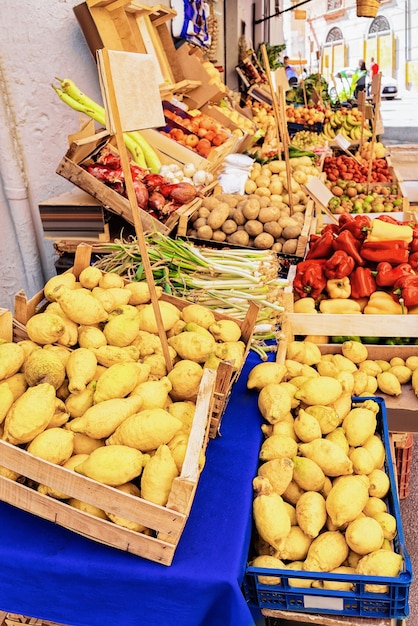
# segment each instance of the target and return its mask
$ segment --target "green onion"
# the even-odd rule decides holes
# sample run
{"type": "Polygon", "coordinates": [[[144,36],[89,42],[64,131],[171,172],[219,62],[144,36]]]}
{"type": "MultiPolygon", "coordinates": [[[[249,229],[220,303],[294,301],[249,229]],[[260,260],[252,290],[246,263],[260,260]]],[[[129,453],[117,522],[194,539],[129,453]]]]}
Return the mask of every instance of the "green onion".
{"type": "MultiPolygon", "coordinates": [[[[237,249],[231,250],[202,248],[183,240],[175,240],[160,233],[156,232],[144,235],[146,241],[148,256],[156,286],[160,285],[166,293],[201,304],[219,313],[225,314],[237,320],[243,321],[248,309],[248,301],[255,301],[259,306],[259,312],[251,346],[263,359],[267,359],[267,352],[273,350],[265,341],[277,339],[280,314],[284,311],[281,301],[283,287],[288,286],[288,281],[278,276],[279,262],[276,254],[269,250],[257,250],[237,249]]],[[[135,237],[127,241],[121,239],[105,246],[109,251],[94,264],[103,271],[116,273],[134,281],[143,280],[145,276],[141,254],[135,237]]]]}

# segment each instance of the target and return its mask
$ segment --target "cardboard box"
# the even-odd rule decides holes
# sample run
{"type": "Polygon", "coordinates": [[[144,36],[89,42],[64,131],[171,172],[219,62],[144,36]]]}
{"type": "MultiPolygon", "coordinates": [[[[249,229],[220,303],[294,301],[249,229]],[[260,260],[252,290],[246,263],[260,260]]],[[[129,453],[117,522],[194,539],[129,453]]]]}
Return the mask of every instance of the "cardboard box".
{"type": "MultiPolygon", "coordinates": [[[[418,433],[418,398],[415,394],[410,383],[402,385],[402,394],[397,397],[390,396],[379,391],[375,394],[384,399],[386,407],[389,430],[396,432],[411,432],[418,433]]],[[[367,345],[369,358],[373,360],[380,359],[389,361],[392,357],[399,357],[405,359],[409,356],[418,356],[418,346],[412,346],[408,345],[402,346],[367,345]]],[[[320,349],[322,354],[341,354],[341,345],[337,344],[321,344],[320,349]]],[[[369,326],[369,330],[374,326],[369,326]]]]}
{"type": "Polygon", "coordinates": [[[90,240],[105,242],[110,241],[109,226],[105,222],[104,208],[100,202],[82,190],[76,189],[41,202],[38,206],[46,240],[60,238],[90,240]]]}
{"type": "Polygon", "coordinates": [[[200,85],[184,94],[183,99],[190,109],[199,109],[205,104],[209,102],[218,102],[225,96],[227,89],[225,85],[219,85],[208,72],[203,65],[204,61],[202,52],[198,48],[187,43],[184,43],[176,50],[174,55],[170,59],[174,74],[179,78],[180,77],[198,81],[200,85]]]}

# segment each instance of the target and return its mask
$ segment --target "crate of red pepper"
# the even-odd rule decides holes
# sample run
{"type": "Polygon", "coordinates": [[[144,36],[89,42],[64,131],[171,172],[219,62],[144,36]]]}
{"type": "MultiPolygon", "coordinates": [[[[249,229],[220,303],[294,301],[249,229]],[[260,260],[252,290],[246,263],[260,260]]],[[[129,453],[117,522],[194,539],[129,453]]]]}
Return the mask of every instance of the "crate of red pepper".
{"type": "Polygon", "coordinates": [[[418,313],[418,224],[406,222],[401,223],[388,215],[382,215],[374,219],[364,214],[358,215],[344,214],[340,216],[338,224],[329,224],[325,226],[320,235],[312,234],[309,241],[309,248],[304,260],[297,265],[293,282],[294,299],[309,299],[305,305],[294,308],[306,312],[364,314],[380,314],[401,315],[418,313]]]}

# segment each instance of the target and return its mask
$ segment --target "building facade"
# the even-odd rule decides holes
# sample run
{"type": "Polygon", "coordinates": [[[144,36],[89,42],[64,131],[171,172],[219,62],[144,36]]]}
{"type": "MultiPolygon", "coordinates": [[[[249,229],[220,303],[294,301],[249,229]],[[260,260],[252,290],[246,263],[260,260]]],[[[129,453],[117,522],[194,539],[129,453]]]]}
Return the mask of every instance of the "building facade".
{"type": "MultiPolygon", "coordinates": [[[[306,12],[305,31],[305,52],[311,71],[319,71],[328,79],[338,70],[347,66],[355,68],[360,58],[364,59],[369,67],[371,57],[375,58],[382,72],[397,79],[400,91],[418,91],[418,4],[413,0],[380,0],[380,6],[376,18],[357,17],[357,0],[311,0],[303,5],[306,12]]],[[[290,29],[290,38],[294,31],[290,29]]],[[[289,47],[295,45],[291,41],[289,47]]]]}

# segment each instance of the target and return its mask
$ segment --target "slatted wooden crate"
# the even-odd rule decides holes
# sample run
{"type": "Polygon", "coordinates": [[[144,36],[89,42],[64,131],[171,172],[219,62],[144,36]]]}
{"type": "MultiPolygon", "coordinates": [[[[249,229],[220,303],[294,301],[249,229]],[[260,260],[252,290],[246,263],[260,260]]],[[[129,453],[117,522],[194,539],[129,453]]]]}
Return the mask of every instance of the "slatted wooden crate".
{"type": "MultiPolygon", "coordinates": [[[[73,136],[73,140],[69,148],[56,169],[57,174],[65,178],[94,198],[107,210],[118,215],[133,226],[134,220],[129,200],[97,179],[83,168],[82,164],[88,162],[96,152],[105,146],[110,145],[115,149],[113,144],[114,140],[110,138],[107,132],[98,132],[92,136],[82,137],[77,134],[73,136]]],[[[196,201],[192,201],[173,212],[164,223],[156,219],[150,214],[138,207],[138,210],[144,232],[158,231],[165,235],[169,234],[176,228],[179,216],[191,206],[196,201]]]]}
{"type": "MultiPolygon", "coordinates": [[[[199,478],[199,457],[206,448],[210,436],[216,436],[232,385],[239,373],[232,363],[224,362],[219,370],[205,369],[196,403],[195,416],[180,477],[174,479],[167,506],[160,506],[125,493],[54,464],[35,457],[19,447],[0,441],[0,452],[3,466],[17,473],[23,478],[17,483],[0,475],[0,499],[12,505],[56,523],[89,538],[169,566],[172,561],[190,512],[199,478]],[[44,484],[101,509],[141,524],[150,530],[145,533],[136,532],[70,507],[67,503],[43,495],[31,487],[33,483],[44,484]]],[[[17,341],[27,338],[25,326],[28,319],[42,310],[46,303],[42,290],[28,301],[23,291],[16,295],[13,329],[11,329],[11,313],[2,309],[0,317],[0,330],[9,341],[12,336],[17,341]]],[[[77,276],[90,263],[91,246],[82,244],[77,249],[74,265],[71,271],[77,276]]],[[[244,322],[239,322],[246,342],[246,351],[250,349],[252,333],[259,308],[253,304],[244,322]]],[[[162,298],[182,309],[190,302],[163,294],[162,298]]],[[[217,319],[229,317],[218,313],[217,319]]]]}

